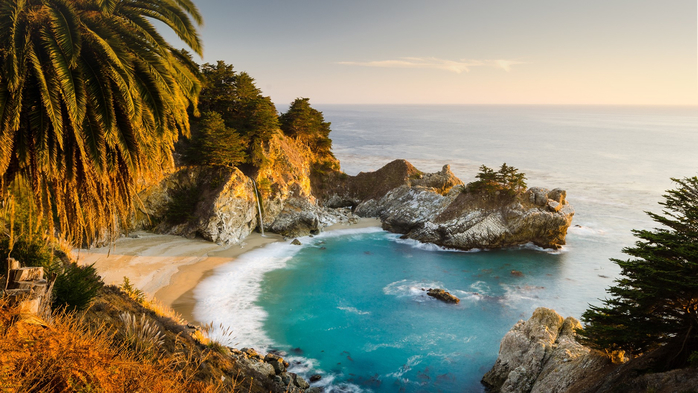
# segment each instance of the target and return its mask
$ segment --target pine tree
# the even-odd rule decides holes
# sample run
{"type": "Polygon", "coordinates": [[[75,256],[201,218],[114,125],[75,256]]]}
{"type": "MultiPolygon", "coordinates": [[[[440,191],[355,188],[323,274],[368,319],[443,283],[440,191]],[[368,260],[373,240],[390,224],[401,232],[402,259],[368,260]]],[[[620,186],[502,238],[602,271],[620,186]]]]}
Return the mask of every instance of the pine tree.
{"type": "Polygon", "coordinates": [[[664,344],[671,343],[677,347],[673,359],[685,362],[691,352],[698,349],[698,177],[679,179],[671,179],[679,186],[664,195],[663,214],[646,213],[663,227],[652,230],[633,230],[634,235],[639,239],[633,247],[624,248],[623,252],[633,258],[626,260],[611,259],[621,267],[621,276],[608,291],[611,297],[602,301],[604,306],[591,306],[583,315],[584,329],[579,332],[583,341],[598,349],[627,351],[635,355],[647,352],[664,344]]]}
{"type": "Polygon", "coordinates": [[[330,122],[325,122],[323,113],[311,107],[308,98],[297,98],[291,105],[288,111],[280,116],[280,126],[282,131],[288,136],[295,138],[306,143],[315,151],[322,154],[331,155],[331,150],[332,142],[329,137],[330,129],[330,122]]]}

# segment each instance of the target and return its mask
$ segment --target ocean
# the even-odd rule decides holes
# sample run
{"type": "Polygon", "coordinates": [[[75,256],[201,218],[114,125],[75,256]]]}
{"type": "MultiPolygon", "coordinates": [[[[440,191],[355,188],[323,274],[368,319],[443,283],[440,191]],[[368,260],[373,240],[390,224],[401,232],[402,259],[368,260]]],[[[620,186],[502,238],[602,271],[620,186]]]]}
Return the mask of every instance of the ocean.
{"type": "Polygon", "coordinates": [[[623,258],[622,249],[635,243],[631,230],[655,228],[645,211],[661,212],[662,192],[673,187],[670,177],[698,176],[698,107],[489,106],[317,106],[332,125],[333,150],[347,174],[372,171],[397,158],[405,158],[422,171],[434,172],[446,164],[465,182],[472,181],[481,164],[496,168],[505,162],[526,173],[528,186],[567,189],[567,198],[576,211],[564,248],[556,252],[529,246],[497,251],[458,252],[404,239],[376,228],[340,230],[302,239],[302,247],[279,242],[243,255],[236,263],[220,267],[196,289],[196,319],[232,327],[227,334],[218,333],[220,340],[230,345],[285,352],[295,371],[307,377],[318,373],[323,378],[313,385],[324,386],[327,392],[359,391],[376,392],[481,392],[480,378],[495,362],[501,338],[519,319],[527,319],[537,307],[551,307],[562,315],[579,318],[590,302],[597,304],[620,271],[608,258],[623,258]],[[448,305],[427,297],[424,288],[443,287],[463,299],[459,305],[448,305]]]}

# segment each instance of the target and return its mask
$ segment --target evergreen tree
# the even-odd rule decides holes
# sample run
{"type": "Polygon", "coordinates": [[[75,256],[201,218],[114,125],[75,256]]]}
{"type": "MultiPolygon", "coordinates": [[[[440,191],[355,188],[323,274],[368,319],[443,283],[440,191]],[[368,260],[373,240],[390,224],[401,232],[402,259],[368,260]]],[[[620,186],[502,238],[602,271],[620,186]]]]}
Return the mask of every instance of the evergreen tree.
{"type": "Polygon", "coordinates": [[[624,350],[634,354],[640,354],[670,342],[676,346],[675,359],[685,362],[690,353],[698,349],[698,178],[671,179],[679,186],[666,192],[662,203],[664,214],[646,213],[663,227],[652,230],[633,230],[634,235],[639,239],[633,247],[624,248],[623,252],[633,258],[626,260],[611,259],[621,267],[621,276],[608,291],[612,297],[602,300],[603,306],[591,306],[583,315],[584,329],[579,331],[582,340],[596,348],[610,350],[624,350]]]}
{"type": "Polygon", "coordinates": [[[202,114],[202,117],[199,123],[201,163],[206,165],[223,166],[228,166],[232,167],[244,162],[246,158],[244,141],[236,131],[226,126],[221,116],[218,112],[209,111],[202,114]]]}
{"type": "Polygon", "coordinates": [[[282,131],[287,135],[298,139],[306,143],[317,152],[326,155],[331,155],[331,139],[329,138],[330,128],[330,122],[325,122],[322,113],[311,107],[308,98],[297,98],[291,105],[288,111],[280,116],[280,126],[282,131]]]}
{"type": "Polygon", "coordinates": [[[488,196],[500,195],[502,196],[513,197],[526,190],[525,174],[520,172],[517,168],[503,163],[499,170],[497,171],[482,164],[479,172],[476,176],[477,180],[468,184],[465,189],[470,192],[478,192],[488,196]]]}
{"type": "MultiPolygon", "coordinates": [[[[263,162],[263,143],[268,142],[279,127],[278,116],[276,108],[269,97],[263,96],[261,90],[254,84],[254,79],[244,72],[238,73],[233,70],[233,66],[219,60],[215,65],[207,63],[201,66],[202,90],[199,99],[199,109],[203,112],[217,112],[227,128],[234,129],[239,137],[235,142],[236,146],[238,142],[244,143],[248,163],[258,166],[263,162]]],[[[208,143],[200,140],[206,136],[199,131],[202,127],[196,119],[193,123],[193,138],[186,153],[189,163],[203,163],[201,151],[203,144],[208,143]]],[[[212,146],[216,146],[217,142],[212,140],[212,146]]],[[[229,146],[227,148],[237,149],[237,147],[229,146]]],[[[232,139],[225,142],[232,142],[232,139]]]]}

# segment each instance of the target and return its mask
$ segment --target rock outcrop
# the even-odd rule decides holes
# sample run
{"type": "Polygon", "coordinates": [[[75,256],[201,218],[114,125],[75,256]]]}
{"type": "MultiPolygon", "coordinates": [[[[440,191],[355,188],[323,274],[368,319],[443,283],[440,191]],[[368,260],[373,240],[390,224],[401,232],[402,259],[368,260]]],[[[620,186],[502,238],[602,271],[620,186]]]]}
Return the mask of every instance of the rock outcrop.
{"type": "Polygon", "coordinates": [[[695,391],[698,384],[698,374],[694,367],[672,369],[668,365],[684,344],[682,338],[629,361],[621,350],[607,354],[592,350],[576,341],[575,330],[580,327],[580,322],[571,317],[564,319],[553,310],[538,307],[528,321],[519,321],[502,339],[498,358],[490,371],[481,380],[490,392],[530,393],[628,393],[652,391],[666,393],[695,391]]]}
{"type": "Polygon", "coordinates": [[[396,160],[377,171],[337,180],[333,191],[325,196],[324,203],[329,206],[350,205],[358,216],[380,218],[384,229],[403,234],[409,238],[450,248],[462,249],[483,248],[491,249],[522,245],[531,242],[543,248],[558,248],[565,243],[567,229],[575,212],[566,199],[566,191],[559,189],[550,190],[533,187],[517,197],[499,197],[487,199],[480,194],[465,192],[463,184],[451,171],[447,164],[439,173],[423,174],[405,160],[396,160]]]}
{"type": "Polygon", "coordinates": [[[433,289],[431,288],[427,290],[427,295],[434,298],[442,301],[448,303],[458,304],[461,300],[459,298],[446,291],[443,289],[433,289]]]}
{"type": "Polygon", "coordinates": [[[574,212],[566,200],[566,191],[531,188],[524,194],[509,198],[484,199],[482,195],[466,192],[463,184],[446,165],[438,172],[429,174],[421,172],[405,160],[396,160],[376,171],[350,176],[338,171],[337,161],[317,163],[318,158],[307,147],[287,137],[276,134],[265,147],[265,164],[256,173],[246,174],[236,168],[190,167],[182,168],[139,194],[142,204],[133,221],[133,228],[149,228],[160,233],[176,234],[189,237],[200,236],[216,243],[239,243],[260,225],[267,231],[293,237],[315,234],[324,227],[345,219],[352,220],[343,208],[351,208],[356,216],[381,218],[384,229],[421,241],[459,249],[511,247],[532,242],[541,247],[556,248],[565,243],[565,236],[574,212]],[[260,220],[257,204],[257,194],[260,198],[262,215],[260,220]]]}
{"type": "Polygon", "coordinates": [[[200,236],[208,240],[219,243],[238,243],[262,224],[265,230],[293,237],[317,233],[321,228],[337,221],[347,213],[341,212],[336,214],[320,206],[312,192],[310,177],[316,157],[307,147],[281,135],[276,135],[269,142],[265,149],[266,164],[258,171],[248,176],[237,168],[221,168],[198,166],[184,167],[138,194],[142,203],[133,220],[132,227],[139,229],[151,229],[156,232],[180,235],[188,237],[200,236]],[[255,188],[255,181],[261,200],[262,219],[259,218],[255,188]]]}
{"type": "Polygon", "coordinates": [[[575,338],[575,330],[581,326],[577,319],[570,317],[564,319],[553,310],[539,307],[528,321],[519,321],[502,339],[498,357],[494,366],[482,379],[483,384],[492,392],[513,393],[550,393],[565,392],[571,386],[581,380],[595,374],[609,366],[611,362],[609,358],[578,343],[575,338]]]}

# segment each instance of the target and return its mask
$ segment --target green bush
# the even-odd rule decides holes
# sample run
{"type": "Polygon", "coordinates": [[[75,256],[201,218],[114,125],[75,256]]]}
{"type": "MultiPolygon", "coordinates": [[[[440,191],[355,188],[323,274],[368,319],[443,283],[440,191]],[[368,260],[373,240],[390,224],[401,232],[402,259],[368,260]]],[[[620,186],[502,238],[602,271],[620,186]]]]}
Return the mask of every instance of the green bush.
{"type": "Polygon", "coordinates": [[[145,293],[141,290],[134,286],[125,275],[123,278],[123,283],[118,287],[123,291],[131,298],[139,303],[145,302],[145,293]]]}
{"type": "Polygon", "coordinates": [[[484,165],[480,166],[480,171],[476,176],[477,180],[468,184],[463,190],[466,192],[479,193],[489,197],[513,197],[525,191],[526,189],[525,174],[518,171],[518,169],[505,163],[496,171],[484,165]]]}
{"type": "Polygon", "coordinates": [[[53,309],[65,308],[70,311],[81,310],[86,309],[91,302],[97,295],[99,290],[103,285],[101,279],[93,265],[85,266],[79,266],[75,264],[69,264],[57,278],[55,282],[53,296],[53,309]]]}
{"type": "Polygon", "coordinates": [[[19,261],[22,266],[43,267],[47,275],[58,273],[60,266],[60,261],[53,256],[53,251],[45,241],[37,237],[27,238],[20,236],[16,241],[10,253],[10,243],[9,238],[3,236],[0,240],[0,275],[4,275],[7,270],[7,255],[19,261]]]}

